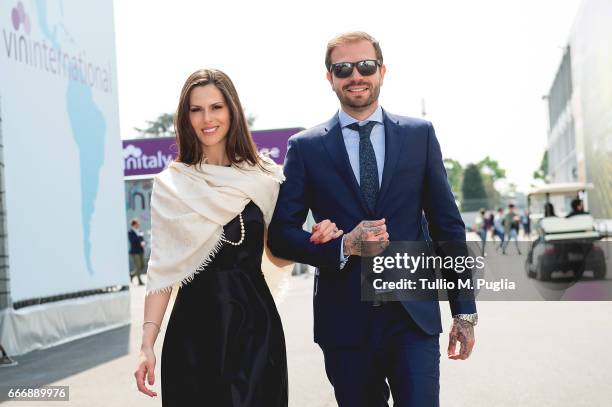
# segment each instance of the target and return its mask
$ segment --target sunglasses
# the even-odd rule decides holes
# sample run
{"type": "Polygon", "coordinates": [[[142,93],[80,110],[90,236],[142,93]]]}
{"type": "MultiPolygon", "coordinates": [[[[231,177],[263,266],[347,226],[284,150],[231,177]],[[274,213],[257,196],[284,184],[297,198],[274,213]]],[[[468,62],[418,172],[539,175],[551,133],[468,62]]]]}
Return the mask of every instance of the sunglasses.
{"type": "Polygon", "coordinates": [[[379,60],[361,60],[363,61],[351,62],[343,62],[332,64],[330,68],[331,73],[338,78],[346,78],[351,76],[354,67],[356,67],[358,72],[363,76],[368,76],[372,75],[376,72],[378,67],[383,63],[379,60]]]}

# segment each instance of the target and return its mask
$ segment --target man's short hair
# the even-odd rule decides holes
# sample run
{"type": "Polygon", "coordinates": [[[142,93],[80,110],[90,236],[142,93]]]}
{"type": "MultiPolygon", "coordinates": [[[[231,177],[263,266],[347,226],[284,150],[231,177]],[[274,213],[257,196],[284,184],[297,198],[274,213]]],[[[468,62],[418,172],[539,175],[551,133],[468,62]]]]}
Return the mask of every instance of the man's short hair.
{"type": "Polygon", "coordinates": [[[577,211],[579,206],[583,203],[581,199],[577,198],[571,201],[571,208],[575,211],[577,211]]]}
{"type": "Polygon", "coordinates": [[[137,218],[133,218],[130,222],[131,227],[132,226],[136,226],[135,225],[140,223],[138,219],[137,218]]]}
{"type": "Polygon", "coordinates": [[[325,65],[328,72],[331,68],[331,54],[334,48],[340,45],[364,40],[369,42],[373,45],[377,59],[382,65],[383,59],[382,51],[378,41],[374,37],[364,32],[356,31],[339,34],[328,42],[325,57],[325,65]]]}

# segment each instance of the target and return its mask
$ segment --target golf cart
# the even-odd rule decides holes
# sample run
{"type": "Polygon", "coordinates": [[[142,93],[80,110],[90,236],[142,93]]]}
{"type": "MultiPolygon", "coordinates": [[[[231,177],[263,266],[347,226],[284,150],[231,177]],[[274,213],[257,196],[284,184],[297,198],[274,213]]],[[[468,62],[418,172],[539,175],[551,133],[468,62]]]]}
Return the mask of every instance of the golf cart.
{"type": "Polygon", "coordinates": [[[527,196],[528,207],[532,224],[536,225],[538,236],[532,243],[524,266],[528,276],[543,281],[551,281],[555,273],[565,276],[570,272],[573,279],[581,279],[586,271],[591,272],[594,279],[604,279],[606,274],[606,257],[602,248],[596,242],[602,239],[601,233],[597,231],[593,217],[587,211],[587,191],[593,189],[593,185],[589,183],[566,183],[548,184],[533,190],[527,196]],[[581,210],[572,212],[568,210],[568,203],[578,198],[581,202],[581,210]],[[568,217],[564,216],[569,213],[568,217]]]}

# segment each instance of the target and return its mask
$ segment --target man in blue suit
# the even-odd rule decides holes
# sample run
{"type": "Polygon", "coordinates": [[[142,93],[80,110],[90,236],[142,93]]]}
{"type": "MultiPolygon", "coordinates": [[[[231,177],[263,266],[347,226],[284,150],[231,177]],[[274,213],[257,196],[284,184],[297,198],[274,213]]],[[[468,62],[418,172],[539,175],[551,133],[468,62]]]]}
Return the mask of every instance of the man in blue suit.
{"type": "MultiPolygon", "coordinates": [[[[465,229],[447,180],[440,149],[432,125],[427,121],[392,115],[379,107],[378,98],[386,69],[378,42],[367,33],[353,32],[340,35],[329,42],[326,55],[327,78],[340,101],[341,109],[331,120],[294,136],[289,140],[284,169],[286,180],[282,185],[269,232],[268,243],[273,255],[316,266],[314,286],[314,337],[324,353],[326,371],[340,407],[368,407],[387,406],[390,389],[396,406],[425,407],[439,405],[439,335],[442,331],[438,301],[394,301],[389,292],[376,292],[373,301],[362,301],[360,259],[363,241],[376,242],[382,250],[390,241],[425,241],[428,233],[434,242],[465,242],[465,229]],[[327,218],[349,233],[323,244],[315,244],[321,234],[340,235],[336,227],[320,227],[312,235],[301,229],[310,209],[318,223],[327,218]]],[[[453,319],[447,356],[452,359],[467,359],[474,344],[474,326],[478,320],[473,296],[460,297],[448,294],[453,319]]]]}

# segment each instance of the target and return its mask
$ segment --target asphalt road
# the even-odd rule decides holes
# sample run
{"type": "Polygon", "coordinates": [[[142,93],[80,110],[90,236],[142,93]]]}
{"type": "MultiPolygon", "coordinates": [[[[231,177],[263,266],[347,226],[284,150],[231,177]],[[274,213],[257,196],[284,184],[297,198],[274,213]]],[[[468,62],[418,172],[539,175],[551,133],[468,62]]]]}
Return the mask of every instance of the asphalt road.
{"type": "MultiPolygon", "coordinates": [[[[501,406],[568,406],[608,407],[612,398],[610,345],[612,341],[612,302],[499,302],[481,301],[479,305],[480,323],[476,330],[476,347],[469,361],[452,361],[443,357],[441,364],[441,406],[460,406],[482,407],[501,406]]],[[[133,407],[162,405],[160,399],[151,399],[137,392],[132,375],[136,365],[139,346],[144,294],[142,287],[132,287],[132,325],[17,358],[19,366],[0,369],[0,385],[70,385],[70,402],[3,402],[3,406],[59,406],[85,407],[128,406],[133,407]]],[[[286,278],[276,295],[285,330],[288,354],[291,407],[322,407],[335,406],[332,389],[325,376],[321,351],[312,341],[312,275],[286,278]]],[[[447,303],[441,303],[445,329],[451,325],[447,303]]],[[[443,356],[447,345],[447,332],[440,336],[443,356]]],[[[158,340],[157,347],[158,356],[162,341],[158,340]]],[[[159,375],[154,387],[159,391],[159,375]]]]}

